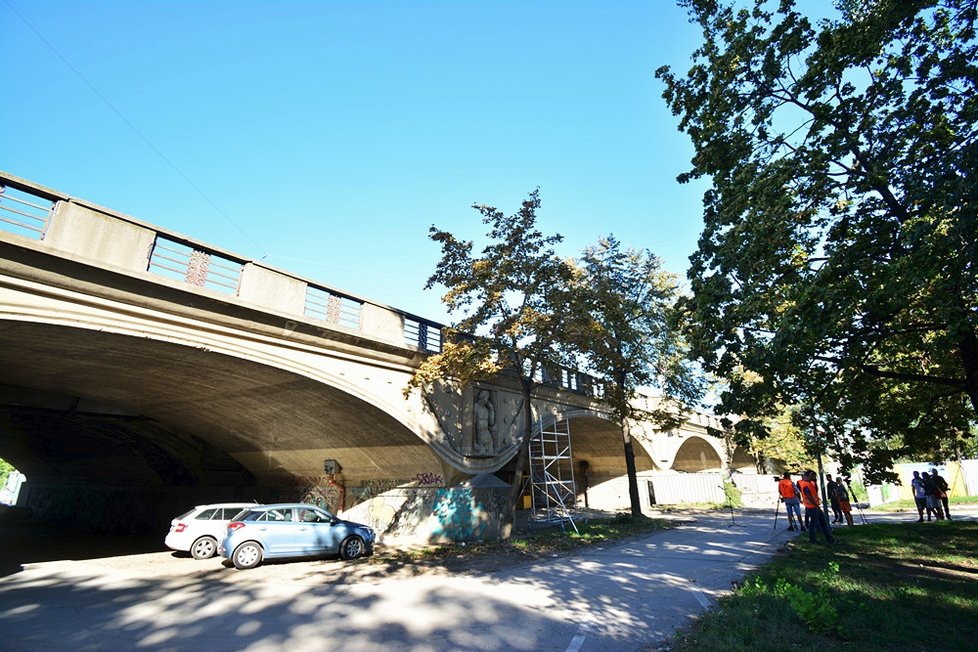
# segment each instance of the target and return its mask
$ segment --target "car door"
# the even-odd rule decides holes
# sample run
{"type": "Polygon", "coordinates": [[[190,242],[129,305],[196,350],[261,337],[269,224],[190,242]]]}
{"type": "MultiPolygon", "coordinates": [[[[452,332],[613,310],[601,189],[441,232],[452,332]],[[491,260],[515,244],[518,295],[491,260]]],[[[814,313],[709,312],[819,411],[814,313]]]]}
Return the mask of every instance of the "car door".
{"type": "Polygon", "coordinates": [[[298,509],[299,526],[296,543],[300,554],[309,555],[329,554],[338,552],[342,534],[334,524],[336,520],[333,516],[324,510],[312,507],[304,507],[298,509]]]}
{"type": "Polygon", "coordinates": [[[267,557],[287,556],[295,553],[296,548],[297,524],[292,516],[294,511],[290,506],[266,509],[255,522],[255,526],[258,530],[267,557]]]}

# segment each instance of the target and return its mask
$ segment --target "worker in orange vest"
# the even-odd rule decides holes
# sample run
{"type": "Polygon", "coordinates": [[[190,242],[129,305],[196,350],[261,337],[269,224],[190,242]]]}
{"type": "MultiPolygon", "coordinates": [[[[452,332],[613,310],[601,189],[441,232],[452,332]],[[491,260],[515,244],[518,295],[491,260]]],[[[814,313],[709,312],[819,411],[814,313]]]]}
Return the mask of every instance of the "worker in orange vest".
{"type": "Polygon", "coordinates": [[[816,543],[815,529],[821,530],[827,542],[833,544],[834,540],[825,515],[820,508],[820,501],[818,495],[818,488],[815,481],[816,477],[814,471],[808,470],[798,484],[801,494],[801,499],[806,509],[806,515],[809,519],[809,542],[816,543]]]}
{"type": "Polygon", "coordinates": [[[797,488],[791,478],[789,472],[785,472],[782,479],[778,482],[778,487],[780,498],[785,505],[789,523],[788,530],[796,530],[800,527],[800,531],[806,531],[802,518],[800,508],[800,496],[797,488]],[[792,514],[793,510],[797,516],[797,527],[792,514]]]}

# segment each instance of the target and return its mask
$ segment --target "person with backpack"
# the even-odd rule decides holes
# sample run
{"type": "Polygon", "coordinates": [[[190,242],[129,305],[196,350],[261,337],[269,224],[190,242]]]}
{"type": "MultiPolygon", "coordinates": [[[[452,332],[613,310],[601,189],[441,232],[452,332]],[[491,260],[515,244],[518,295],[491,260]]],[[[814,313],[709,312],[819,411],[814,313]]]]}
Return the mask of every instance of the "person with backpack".
{"type": "Polygon", "coordinates": [[[937,475],[936,469],[933,469],[931,474],[926,473],[922,474],[928,521],[931,521],[932,513],[937,520],[943,520],[944,517],[940,492],[933,477],[937,475]]]}
{"type": "Polygon", "coordinates": [[[827,474],[826,477],[827,482],[826,489],[827,498],[829,499],[831,508],[833,513],[833,524],[843,523],[843,514],[840,506],[838,494],[839,484],[834,480],[832,476],[827,474]]]}
{"type": "Polygon", "coordinates": [[[806,517],[810,520],[808,528],[810,543],[816,543],[816,537],[815,532],[816,528],[820,530],[829,544],[835,543],[825,515],[820,508],[820,501],[818,495],[818,488],[816,482],[816,475],[814,471],[808,470],[798,484],[801,494],[801,499],[806,509],[806,517]]]}
{"type": "MultiPolygon", "coordinates": [[[[849,526],[854,526],[851,508],[850,494],[844,483],[841,475],[836,475],[836,499],[845,523],[849,526]]],[[[844,521],[840,519],[840,524],[844,521]]]]}
{"type": "Polygon", "coordinates": [[[949,500],[948,496],[949,486],[943,477],[938,474],[938,470],[935,468],[931,471],[935,492],[935,497],[939,499],[942,505],[945,519],[952,520],[949,510],[949,500]]]}
{"type": "Polygon", "coordinates": [[[788,529],[805,531],[806,528],[802,519],[800,507],[800,494],[798,489],[792,480],[790,473],[786,471],[778,484],[780,499],[785,505],[789,523],[788,529]],[[797,518],[797,526],[792,514],[793,510],[797,518]]]}

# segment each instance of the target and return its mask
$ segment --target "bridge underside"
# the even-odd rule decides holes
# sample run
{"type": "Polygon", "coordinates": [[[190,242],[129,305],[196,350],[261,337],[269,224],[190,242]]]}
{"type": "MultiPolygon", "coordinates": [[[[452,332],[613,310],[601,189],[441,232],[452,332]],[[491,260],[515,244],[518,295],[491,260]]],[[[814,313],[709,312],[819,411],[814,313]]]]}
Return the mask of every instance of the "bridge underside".
{"type": "Polygon", "coordinates": [[[419,437],[383,411],[337,388],[283,370],[197,348],[157,340],[47,324],[5,321],[0,322],[0,457],[7,459],[28,476],[30,487],[98,487],[103,491],[128,490],[168,496],[181,493],[199,501],[233,498],[268,500],[297,497],[321,478],[325,459],[339,460],[346,481],[368,482],[374,479],[411,478],[420,472],[443,474],[443,463],[419,437]]]}

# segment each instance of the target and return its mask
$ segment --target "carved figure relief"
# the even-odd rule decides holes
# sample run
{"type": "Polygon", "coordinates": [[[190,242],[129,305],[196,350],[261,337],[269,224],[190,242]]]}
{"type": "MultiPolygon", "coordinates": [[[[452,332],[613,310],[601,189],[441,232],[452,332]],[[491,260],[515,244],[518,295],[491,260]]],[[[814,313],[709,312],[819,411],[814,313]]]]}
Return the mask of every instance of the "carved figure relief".
{"type": "Polygon", "coordinates": [[[473,430],[472,455],[492,455],[496,453],[496,421],[495,392],[481,388],[477,393],[473,409],[473,430]]]}

